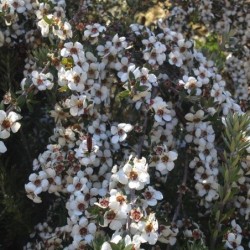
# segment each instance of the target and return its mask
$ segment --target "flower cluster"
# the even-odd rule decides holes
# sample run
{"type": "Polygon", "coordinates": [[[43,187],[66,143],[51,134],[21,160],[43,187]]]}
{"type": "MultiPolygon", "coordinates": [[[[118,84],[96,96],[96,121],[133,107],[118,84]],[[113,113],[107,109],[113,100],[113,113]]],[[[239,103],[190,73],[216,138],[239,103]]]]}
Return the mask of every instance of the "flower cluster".
{"type": "MultiPolygon", "coordinates": [[[[199,11],[198,18],[205,26],[222,33],[234,25],[244,27],[249,24],[245,8],[241,12],[241,20],[237,24],[234,15],[239,12],[240,4],[233,7],[229,0],[223,10],[228,9],[218,22],[213,13],[214,1],[204,0],[199,7],[192,0],[188,6],[174,6],[165,20],[159,20],[152,29],[139,24],[132,24],[124,30],[100,17],[100,21],[88,21],[87,14],[91,9],[91,3],[83,0],[76,13],[69,19],[65,1],[51,1],[5,0],[0,6],[8,26],[4,32],[0,32],[0,45],[13,47],[24,38],[28,47],[37,53],[27,53],[21,85],[20,97],[29,99],[41,96],[55,96],[50,113],[55,126],[46,149],[33,162],[33,170],[25,187],[27,197],[39,204],[46,192],[55,198],[54,205],[49,208],[47,221],[37,224],[31,237],[34,242],[29,242],[23,249],[84,249],[98,245],[98,249],[111,249],[114,244],[138,250],[145,245],[158,245],[164,249],[166,245],[182,248],[189,240],[206,246],[205,238],[213,238],[212,226],[223,227],[222,221],[213,224],[214,207],[234,206],[235,215],[248,220],[250,213],[249,191],[250,183],[249,177],[250,165],[249,155],[241,159],[231,188],[237,190],[227,205],[223,195],[223,186],[230,177],[223,168],[227,162],[226,155],[221,148],[225,147],[221,133],[225,119],[231,113],[243,114],[242,103],[236,103],[239,96],[242,102],[248,98],[247,87],[247,72],[249,51],[246,47],[240,59],[233,52],[227,58],[227,67],[236,89],[234,99],[228,89],[225,81],[215,62],[207,58],[195,48],[195,44],[182,25],[188,17],[199,11]],[[65,210],[64,224],[59,226],[51,223],[53,214],[62,204],[65,210]],[[23,27],[30,19],[35,21],[28,33],[23,27]],[[203,227],[202,220],[211,222],[210,229],[203,227]],[[199,211],[193,211],[194,205],[199,211]]],[[[20,128],[20,115],[13,111],[20,98],[12,105],[6,93],[5,97],[6,111],[0,110],[0,139],[6,139],[20,128]]],[[[247,240],[241,229],[249,227],[249,222],[242,220],[242,226],[238,225],[230,214],[232,230],[227,226],[228,232],[220,243],[231,249],[242,249],[247,240]]],[[[243,39],[241,46],[245,46],[248,34],[242,34],[239,29],[235,37],[243,39]]],[[[5,145],[0,141],[0,153],[7,151],[5,145]]],[[[236,153],[231,151],[230,159],[236,153]]]]}
{"type": "Polygon", "coordinates": [[[223,49],[227,55],[225,67],[225,72],[229,77],[229,82],[233,85],[235,98],[241,101],[243,109],[246,109],[245,104],[249,97],[249,87],[248,89],[249,75],[248,71],[249,65],[249,43],[248,45],[250,30],[250,15],[248,10],[249,6],[244,0],[238,1],[236,5],[233,1],[217,2],[213,0],[202,0],[198,7],[196,1],[189,1],[188,5],[180,3],[179,2],[174,5],[170,13],[170,17],[167,24],[171,29],[186,33],[192,33],[197,37],[196,29],[192,26],[193,24],[190,20],[190,16],[195,15],[198,17],[198,36],[200,36],[199,32],[199,28],[207,33],[206,36],[210,33],[216,33],[222,36],[223,41],[219,49],[223,49]]]}

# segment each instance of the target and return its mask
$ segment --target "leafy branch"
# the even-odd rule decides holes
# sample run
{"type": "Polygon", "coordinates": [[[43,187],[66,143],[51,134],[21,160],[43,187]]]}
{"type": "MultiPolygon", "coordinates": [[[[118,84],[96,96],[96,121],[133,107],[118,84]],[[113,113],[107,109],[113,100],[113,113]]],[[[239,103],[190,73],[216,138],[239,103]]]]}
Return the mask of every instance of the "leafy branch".
{"type": "Polygon", "coordinates": [[[223,155],[224,161],[221,168],[221,172],[223,181],[219,188],[219,199],[215,205],[213,210],[213,214],[215,217],[215,222],[214,227],[210,225],[211,235],[210,249],[215,249],[216,243],[219,236],[219,232],[221,231],[221,224],[230,218],[234,212],[235,208],[225,211],[226,206],[232,201],[235,196],[239,191],[237,184],[238,180],[244,175],[241,169],[241,161],[246,153],[246,149],[250,146],[250,142],[249,138],[250,134],[250,118],[247,114],[241,115],[234,113],[235,114],[230,113],[224,120],[225,130],[223,134],[223,139],[225,144],[225,148],[223,155]]]}

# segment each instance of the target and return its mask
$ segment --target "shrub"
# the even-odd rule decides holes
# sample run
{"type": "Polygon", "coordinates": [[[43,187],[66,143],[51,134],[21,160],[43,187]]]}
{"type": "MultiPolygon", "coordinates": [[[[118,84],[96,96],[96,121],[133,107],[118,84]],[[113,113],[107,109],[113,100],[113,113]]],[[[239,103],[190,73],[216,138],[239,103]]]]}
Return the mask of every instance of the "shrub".
{"type": "MultiPolygon", "coordinates": [[[[19,130],[24,151],[28,157],[27,164],[33,163],[33,173],[29,174],[27,168],[25,189],[28,197],[36,203],[45,202],[39,219],[44,221],[32,220],[31,225],[37,223],[29,241],[23,249],[165,249],[218,249],[222,248],[243,249],[249,246],[249,150],[249,117],[247,112],[249,51],[247,40],[250,32],[241,32],[249,27],[249,15],[243,1],[234,6],[229,0],[224,7],[220,1],[202,1],[198,7],[196,1],[182,1],[172,4],[148,2],[142,7],[139,1],[109,1],[101,3],[97,1],[82,1],[77,4],[70,1],[37,1],[9,0],[1,3],[3,28],[0,34],[2,49],[1,71],[4,95],[0,117],[1,127],[0,138],[4,140],[19,130]],[[134,23],[133,17],[147,9],[153,11],[157,4],[168,13],[167,17],[154,21],[148,26],[134,23]],[[201,29],[206,29],[207,39],[201,38],[196,25],[201,29]],[[16,63],[15,57],[22,58],[16,63]]],[[[11,195],[14,189],[5,190],[11,183],[6,180],[8,162],[5,158],[6,166],[2,166],[2,207],[7,209],[5,214],[20,215],[13,222],[21,221],[21,208],[30,205],[26,200],[16,206],[11,195]]],[[[14,155],[15,142],[19,140],[17,135],[8,145],[10,155],[14,155]]],[[[8,150],[2,141],[0,146],[1,154],[8,150]]],[[[15,162],[26,157],[20,154],[15,162]]],[[[20,200],[25,199],[21,191],[20,200]]],[[[141,22],[148,21],[142,16],[141,22]]]]}

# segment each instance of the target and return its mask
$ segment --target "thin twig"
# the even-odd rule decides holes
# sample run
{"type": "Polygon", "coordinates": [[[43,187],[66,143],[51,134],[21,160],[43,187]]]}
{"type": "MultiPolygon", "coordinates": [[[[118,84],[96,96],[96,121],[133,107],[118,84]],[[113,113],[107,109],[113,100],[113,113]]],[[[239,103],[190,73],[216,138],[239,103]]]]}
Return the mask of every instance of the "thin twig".
{"type": "MultiPolygon", "coordinates": [[[[28,92],[29,93],[35,89],[35,85],[32,83],[28,88],[23,90],[20,96],[17,96],[20,98],[22,96],[27,96],[28,92]]],[[[6,112],[7,114],[12,111],[16,109],[17,103],[11,105],[7,108],[6,112]]],[[[50,65],[50,61],[48,61],[40,73],[47,73],[48,70],[50,65]]]]}
{"type": "MultiPolygon", "coordinates": [[[[141,157],[142,152],[142,148],[144,144],[145,137],[148,125],[148,116],[149,110],[146,110],[144,115],[143,132],[142,136],[140,137],[137,149],[137,158],[140,159],[141,157]]],[[[158,91],[158,88],[157,87],[153,87],[152,92],[151,99],[155,98],[156,95],[158,91]]]]}
{"type": "MultiPolygon", "coordinates": [[[[172,224],[174,224],[176,221],[179,215],[181,206],[182,206],[183,194],[184,193],[180,192],[177,200],[178,205],[177,206],[175,210],[175,212],[172,220],[172,224]]],[[[188,162],[186,158],[184,169],[184,173],[182,182],[182,186],[186,186],[188,171],[188,162]]]]}
{"type": "MultiPolygon", "coordinates": [[[[175,210],[174,216],[173,216],[171,224],[174,225],[179,215],[182,204],[183,198],[183,193],[181,192],[180,191],[177,201],[178,204],[175,210]]],[[[182,185],[186,185],[188,172],[188,162],[186,158],[184,169],[184,173],[182,183],[182,185]]],[[[171,249],[171,245],[169,243],[166,249],[166,250],[170,250],[171,249]]]]}
{"type": "Polygon", "coordinates": [[[142,150],[142,149],[144,142],[146,132],[148,123],[148,111],[146,111],[144,115],[143,131],[143,135],[140,137],[137,149],[137,158],[139,159],[141,158],[142,150]]]}
{"type": "MultiPolygon", "coordinates": [[[[148,115],[149,109],[145,110],[144,116],[143,129],[143,133],[141,137],[139,138],[139,142],[137,148],[137,154],[136,154],[138,159],[141,159],[142,152],[142,148],[144,144],[144,141],[148,125],[148,115]]],[[[134,189],[130,189],[130,203],[133,209],[136,200],[135,191],[134,189]]],[[[153,87],[152,92],[151,99],[152,99],[156,96],[157,92],[158,91],[156,87],[153,87]]],[[[131,218],[128,216],[126,225],[126,229],[129,230],[131,222],[131,218]]]]}
{"type": "Polygon", "coordinates": [[[76,23],[78,19],[79,20],[80,20],[80,16],[89,10],[86,8],[88,7],[84,8],[84,2],[85,2],[84,0],[80,0],[78,9],[75,14],[69,21],[71,23],[76,23]]]}
{"type": "Polygon", "coordinates": [[[31,154],[30,155],[31,150],[28,143],[27,142],[25,135],[24,135],[22,127],[21,126],[20,131],[21,139],[25,150],[27,155],[27,160],[30,166],[31,165],[32,165],[33,162],[31,154]]]}

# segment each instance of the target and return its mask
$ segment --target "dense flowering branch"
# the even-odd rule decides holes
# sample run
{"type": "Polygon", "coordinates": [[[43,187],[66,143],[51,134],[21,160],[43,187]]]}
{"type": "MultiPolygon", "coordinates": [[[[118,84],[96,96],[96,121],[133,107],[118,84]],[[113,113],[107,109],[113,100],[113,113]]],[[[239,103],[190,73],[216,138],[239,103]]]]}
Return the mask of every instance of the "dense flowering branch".
{"type": "MultiPolygon", "coordinates": [[[[36,49],[42,60],[35,61],[35,52],[27,55],[24,77],[21,83],[22,92],[17,99],[17,104],[37,95],[54,94],[54,109],[50,112],[56,124],[47,148],[33,162],[34,173],[30,174],[29,181],[25,186],[28,198],[38,203],[42,202],[41,194],[47,192],[54,195],[55,203],[50,210],[57,210],[57,201],[65,206],[66,213],[65,224],[52,228],[49,222],[37,224],[36,231],[37,243],[29,243],[24,249],[33,249],[39,247],[46,249],[83,249],[92,247],[99,249],[140,249],[144,246],[162,244],[185,246],[187,241],[198,242],[203,248],[209,238],[213,249],[222,244],[231,249],[242,249],[241,243],[248,245],[242,238],[242,230],[231,213],[227,214],[228,224],[221,211],[234,203],[238,215],[249,218],[249,195],[246,191],[249,186],[249,157],[241,160],[235,150],[249,151],[248,144],[236,149],[238,143],[226,141],[222,144],[221,129],[225,120],[231,113],[244,115],[241,107],[232,97],[216,65],[197,50],[181,24],[199,10],[198,19],[213,30],[226,30],[229,22],[236,22],[233,17],[239,6],[224,15],[218,23],[212,11],[216,7],[213,1],[201,1],[201,6],[195,6],[195,1],[191,1],[189,6],[176,6],[171,9],[169,18],[157,21],[152,29],[136,23],[119,31],[114,23],[84,20],[92,4],[82,0],[72,18],[68,17],[64,1],[49,1],[45,3],[36,1],[10,0],[0,4],[7,26],[19,29],[19,20],[24,21],[23,25],[31,19],[36,23],[24,37],[31,51],[36,49]],[[230,165],[237,165],[238,180],[230,180],[231,170],[230,165]],[[217,148],[228,146],[231,154],[221,157],[217,148]],[[173,187],[181,183],[177,200],[173,196],[173,187]],[[238,190],[228,199],[226,191],[234,187],[238,190]],[[210,232],[204,223],[199,223],[201,217],[210,222],[210,232]],[[219,236],[218,232],[224,226],[227,234],[219,236]],[[45,47],[38,51],[39,42],[45,47]],[[185,202],[184,211],[180,213],[181,207],[185,202]],[[229,156],[230,162],[222,163],[229,156]],[[199,210],[194,212],[194,206],[199,210]]],[[[10,102],[7,111],[0,110],[0,138],[5,139],[20,129],[21,116],[13,111],[14,106],[10,102]]],[[[247,133],[249,122],[242,128],[236,120],[227,127],[236,127],[226,134],[229,138],[236,131],[235,137],[248,142],[247,133]]],[[[18,36],[12,41],[12,33],[6,29],[0,36],[8,46],[15,46],[18,36]]],[[[236,90],[234,95],[244,101],[247,97],[246,93],[241,97],[236,90]]],[[[245,59],[248,52],[243,53],[244,68],[248,65],[245,59]]],[[[0,152],[5,152],[6,148],[1,141],[0,152]]],[[[246,88],[245,77],[242,81],[241,90],[246,88]]],[[[229,69],[232,64],[230,54],[227,60],[229,69]]],[[[245,37],[239,31],[235,36],[239,38],[245,37]]],[[[242,221],[242,225],[248,227],[250,223],[242,221]]],[[[225,8],[232,8],[229,0],[225,8]]],[[[233,70],[232,79],[238,74],[233,70]]],[[[246,46],[245,38],[241,45],[246,46]]]]}

